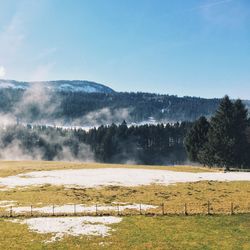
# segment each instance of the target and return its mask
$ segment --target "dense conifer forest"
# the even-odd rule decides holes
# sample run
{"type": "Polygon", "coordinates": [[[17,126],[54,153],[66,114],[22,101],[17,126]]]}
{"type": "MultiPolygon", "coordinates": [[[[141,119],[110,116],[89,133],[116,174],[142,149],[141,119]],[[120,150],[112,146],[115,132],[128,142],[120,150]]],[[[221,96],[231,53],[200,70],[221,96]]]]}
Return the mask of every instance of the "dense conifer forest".
{"type": "Polygon", "coordinates": [[[131,162],[145,164],[174,164],[183,163],[187,158],[183,143],[185,136],[192,123],[185,122],[172,124],[167,124],[134,126],[128,127],[125,121],[121,125],[99,126],[101,127],[90,129],[88,132],[81,129],[65,130],[61,128],[56,128],[43,126],[19,125],[11,126],[1,130],[1,145],[0,154],[1,158],[7,158],[11,153],[12,157],[17,157],[27,159],[60,160],[86,160],[111,163],[124,163],[131,162]]]}
{"type": "Polygon", "coordinates": [[[23,89],[0,89],[0,113],[13,113],[21,120],[25,122],[32,122],[43,119],[48,121],[57,119],[64,123],[70,123],[76,119],[82,119],[81,122],[86,124],[97,125],[107,122],[107,124],[116,123],[120,123],[125,119],[128,123],[145,121],[152,119],[158,122],[162,122],[193,121],[202,116],[210,117],[215,111],[219,103],[220,99],[208,99],[193,97],[179,97],[172,95],[162,95],[146,93],[121,93],[117,92],[111,93],[103,93],[65,92],[58,92],[42,93],[46,97],[39,103],[37,98],[31,99],[32,96],[41,95],[39,93],[31,93],[28,95],[23,89]],[[95,118],[94,120],[87,117],[90,112],[91,118],[95,118]],[[29,101],[28,106],[26,100],[28,96],[29,101]],[[96,122],[99,124],[90,124],[96,122]]]}

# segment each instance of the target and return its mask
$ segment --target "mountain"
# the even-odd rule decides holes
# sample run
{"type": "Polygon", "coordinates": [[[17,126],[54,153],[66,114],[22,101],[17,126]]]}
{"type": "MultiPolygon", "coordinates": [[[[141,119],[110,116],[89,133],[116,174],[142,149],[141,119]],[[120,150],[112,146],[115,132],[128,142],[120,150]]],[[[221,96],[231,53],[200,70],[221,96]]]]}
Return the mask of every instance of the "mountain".
{"type": "MultiPolygon", "coordinates": [[[[210,99],[195,97],[179,97],[175,95],[168,95],[138,92],[117,92],[104,85],[93,82],[85,81],[71,81],[65,80],[29,83],[10,80],[0,80],[0,124],[10,115],[15,120],[22,123],[51,124],[66,126],[84,126],[84,127],[115,123],[122,123],[124,120],[130,124],[160,123],[188,121],[193,121],[197,119],[201,116],[211,117],[219,106],[220,99],[216,98],[210,99]],[[49,91],[40,91],[45,88],[49,91]]],[[[250,105],[250,101],[244,101],[249,110],[250,105]]]]}
{"type": "Polygon", "coordinates": [[[12,80],[1,80],[0,78],[0,89],[18,89],[25,90],[29,89],[32,85],[36,84],[40,84],[44,87],[51,90],[61,92],[59,91],[74,92],[95,93],[112,93],[116,92],[112,89],[104,85],[97,83],[89,81],[81,80],[64,80],[52,81],[30,82],[24,82],[12,80]]]}

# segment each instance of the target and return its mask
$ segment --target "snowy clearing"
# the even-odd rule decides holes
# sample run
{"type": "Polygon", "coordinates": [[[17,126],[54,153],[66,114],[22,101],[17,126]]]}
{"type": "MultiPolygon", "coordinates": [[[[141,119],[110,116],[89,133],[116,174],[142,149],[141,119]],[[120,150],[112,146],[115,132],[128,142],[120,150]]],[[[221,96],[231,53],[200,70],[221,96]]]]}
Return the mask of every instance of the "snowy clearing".
{"type": "MultiPolygon", "coordinates": [[[[96,212],[96,205],[88,206],[81,204],[74,205],[72,204],[66,204],[68,205],[57,206],[53,206],[35,207],[32,208],[32,212],[37,212],[46,214],[50,214],[53,212],[54,214],[73,213],[91,213],[96,212]]],[[[158,207],[158,206],[149,205],[145,204],[133,204],[129,205],[119,205],[119,212],[121,212],[127,209],[136,210],[144,210],[154,209],[158,207]]],[[[19,214],[29,212],[31,211],[31,207],[24,206],[22,207],[13,207],[12,210],[15,214],[19,214]]],[[[97,208],[98,211],[118,211],[118,206],[111,206],[99,205],[97,208]]]]}
{"type": "Polygon", "coordinates": [[[33,185],[42,185],[46,184],[57,185],[63,185],[69,187],[93,187],[113,185],[122,186],[134,186],[154,184],[161,184],[166,185],[181,182],[194,182],[207,180],[210,181],[250,181],[250,173],[246,172],[229,172],[225,173],[219,172],[194,173],[169,171],[167,170],[132,169],[125,168],[105,168],[101,169],[78,169],[62,170],[40,171],[33,172],[0,178],[0,185],[4,191],[6,188],[25,187],[33,185]]]}
{"type": "Polygon", "coordinates": [[[111,227],[107,225],[109,225],[117,223],[121,223],[122,219],[117,217],[93,217],[87,216],[89,217],[64,217],[42,218],[19,219],[7,220],[15,223],[27,224],[29,229],[38,233],[44,234],[51,233],[53,236],[45,243],[49,243],[54,241],[63,239],[64,235],[78,236],[82,235],[93,236],[102,236],[102,237],[110,235],[111,227]]]}

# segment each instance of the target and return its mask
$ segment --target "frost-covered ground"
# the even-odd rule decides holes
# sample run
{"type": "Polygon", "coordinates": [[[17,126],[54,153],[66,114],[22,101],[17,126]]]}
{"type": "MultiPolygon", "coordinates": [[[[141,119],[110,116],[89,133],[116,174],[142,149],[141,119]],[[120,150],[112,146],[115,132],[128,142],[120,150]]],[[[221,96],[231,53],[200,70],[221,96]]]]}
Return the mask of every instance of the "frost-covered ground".
{"type": "Polygon", "coordinates": [[[43,234],[51,233],[53,236],[45,243],[49,243],[57,240],[61,240],[65,235],[78,236],[84,235],[91,236],[100,236],[104,237],[109,235],[112,229],[109,225],[117,223],[121,223],[122,219],[118,217],[108,216],[110,217],[92,217],[89,216],[85,217],[59,217],[41,218],[17,219],[7,220],[14,223],[19,223],[28,225],[28,228],[32,231],[43,234]]]}
{"type": "Polygon", "coordinates": [[[63,170],[39,171],[16,175],[17,176],[12,176],[0,178],[0,185],[3,191],[9,188],[21,187],[25,187],[33,185],[42,185],[46,184],[57,185],[63,185],[67,187],[71,187],[75,186],[88,188],[102,186],[114,185],[127,186],[134,186],[154,184],[159,184],[166,185],[181,182],[194,182],[207,180],[212,181],[250,181],[250,173],[244,172],[227,172],[229,173],[215,172],[197,173],[179,172],[164,170],[134,169],[122,168],[105,168],[101,169],[85,169],[63,170]]]}

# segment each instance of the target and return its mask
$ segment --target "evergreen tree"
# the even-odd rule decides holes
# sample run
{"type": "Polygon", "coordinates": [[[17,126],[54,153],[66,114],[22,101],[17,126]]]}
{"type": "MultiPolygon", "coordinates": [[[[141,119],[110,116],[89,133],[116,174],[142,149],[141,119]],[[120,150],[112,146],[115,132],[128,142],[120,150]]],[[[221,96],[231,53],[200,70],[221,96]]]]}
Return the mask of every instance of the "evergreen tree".
{"type": "Polygon", "coordinates": [[[201,118],[200,118],[195,122],[187,135],[186,139],[185,140],[185,147],[187,151],[189,159],[192,161],[196,162],[202,160],[200,159],[199,158],[199,153],[202,149],[203,151],[204,146],[207,142],[207,135],[210,125],[206,118],[202,116],[201,118]]]}
{"type": "Polygon", "coordinates": [[[247,164],[247,153],[248,145],[246,136],[247,122],[247,111],[245,107],[239,99],[234,103],[230,101],[228,96],[225,96],[220,105],[215,115],[211,120],[211,127],[208,134],[208,142],[206,145],[206,151],[208,154],[213,156],[212,159],[211,164],[225,167],[227,170],[231,166],[238,167],[247,164]]]}
{"type": "Polygon", "coordinates": [[[222,100],[217,111],[211,119],[210,124],[206,121],[204,117],[200,118],[194,125],[188,134],[185,144],[188,155],[190,160],[199,162],[205,165],[225,167],[227,170],[231,167],[244,167],[250,164],[249,160],[250,146],[247,134],[249,130],[249,122],[247,118],[247,114],[248,112],[241,100],[237,100],[233,103],[226,95],[222,100]]]}
{"type": "Polygon", "coordinates": [[[206,147],[205,151],[208,155],[213,157],[209,157],[210,160],[209,165],[214,165],[226,167],[232,166],[234,162],[234,158],[233,154],[235,145],[235,140],[232,127],[234,115],[234,107],[228,96],[225,96],[222,100],[220,104],[218,109],[215,114],[212,118],[210,124],[211,125],[208,134],[208,143],[206,143],[206,147]]]}
{"type": "Polygon", "coordinates": [[[248,141],[247,138],[248,118],[247,120],[248,111],[242,101],[238,99],[238,100],[235,101],[234,106],[234,111],[233,122],[232,127],[233,125],[233,131],[235,138],[235,146],[234,153],[235,161],[234,166],[240,167],[248,165],[247,164],[247,159],[249,154],[250,154],[248,141]]]}

